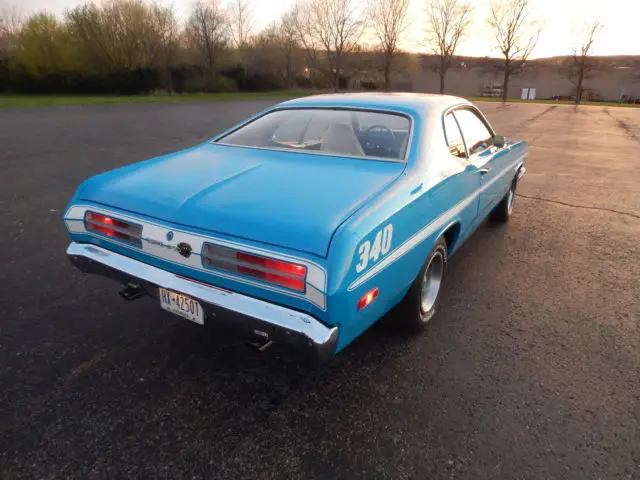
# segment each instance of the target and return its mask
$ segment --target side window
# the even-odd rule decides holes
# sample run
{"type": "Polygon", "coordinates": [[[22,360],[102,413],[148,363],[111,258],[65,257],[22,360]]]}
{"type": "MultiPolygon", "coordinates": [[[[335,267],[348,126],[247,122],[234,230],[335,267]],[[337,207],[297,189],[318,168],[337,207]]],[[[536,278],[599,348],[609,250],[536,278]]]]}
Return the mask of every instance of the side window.
{"type": "Polygon", "coordinates": [[[448,113],[444,118],[444,127],[447,145],[451,154],[456,157],[466,159],[467,155],[461,132],[456,121],[452,113],[448,113]]]}
{"type": "Polygon", "coordinates": [[[492,146],[493,142],[493,136],[482,120],[472,111],[467,109],[455,110],[455,116],[462,131],[470,156],[480,152],[492,146]]]}

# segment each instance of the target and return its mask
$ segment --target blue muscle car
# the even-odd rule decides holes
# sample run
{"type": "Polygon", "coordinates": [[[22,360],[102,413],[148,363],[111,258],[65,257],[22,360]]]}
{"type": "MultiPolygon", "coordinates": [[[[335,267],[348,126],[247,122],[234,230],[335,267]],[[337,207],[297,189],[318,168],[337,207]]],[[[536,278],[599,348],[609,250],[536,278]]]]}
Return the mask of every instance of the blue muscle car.
{"type": "Polygon", "coordinates": [[[436,312],[448,259],[487,216],[506,223],[512,212],[517,184],[525,172],[526,144],[498,137],[475,105],[452,96],[408,94],[344,94],[307,97],[276,105],[203,144],[92,177],[79,186],[63,217],[72,240],[66,254],[81,271],[109,276],[123,284],[122,296],[130,300],[147,295],[159,301],[160,307],[197,323],[227,323],[263,346],[278,341],[298,347],[323,360],[344,348],[390,309],[398,305],[397,322],[410,330],[421,331],[436,312]]]}

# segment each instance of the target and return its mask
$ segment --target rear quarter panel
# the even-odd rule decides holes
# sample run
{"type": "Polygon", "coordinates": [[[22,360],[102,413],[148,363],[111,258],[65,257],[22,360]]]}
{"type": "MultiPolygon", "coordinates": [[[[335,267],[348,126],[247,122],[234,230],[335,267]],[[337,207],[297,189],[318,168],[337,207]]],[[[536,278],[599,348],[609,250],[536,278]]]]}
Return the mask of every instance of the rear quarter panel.
{"type": "MultiPolygon", "coordinates": [[[[466,169],[463,161],[457,164],[451,160],[439,163],[435,160],[449,154],[445,143],[434,141],[439,132],[419,132],[421,137],[403,175],[383,193],[363,207],[337,230],[332,241],[327,259],[329,275],[328,292],[328,306],[332,322],[340,326],[339,350],[345,347],[403,299],[438,238],[451,226],[456,227],[456,237],[449,247],[451,255],[484,219],[479,217],[478,200],[482,187],[479,175],[466,169]],[[378,288],[378,298],[362,310],[357,310],[358,301],[373,288],[378,288]],[[371,252],[379,235],[382,250],[376,258],[370,258],[365,268],[362,268],[362,254],[371,252]],[[384,245],[385,231],[391,228],[392,234],[387,250],[384,245]],[[371,247],[362,248],[366,242],[371,247]]],[[[510,184],[524,160],[527,144],[520,142],[511,145],[500,162],[502,184],[510,184]]]]}
{"type": "Polygon", "coordinates": [[[384,198],[362,215],[340,228],[332,243],[329,258],[329,272],[328,307],[332,316],[340,326],[339,350],[347,345],[401,300],[418,272],[430,247],[431,238],[426,238],[402,256],[397,256],[398,246],[410,240],[424,225],[417,221],[419,202],[411,192],[411,182],[405,178],[387,192],[384,198]],[[358,301],[373,288],[378,288],[378,298],[363,310],[357,310],[358,301]],[[371,255],[376,243],[380,243],[380,251],[377,261],[371,255]],[[364,254],[369,258],[365,268],[361,269],[364,254]],[[389,242],[388,251],[382,244],[389,242]]]}
{"type": "Polygon", "coordinates": [[[434,224],[428,228],[439,215],[458,199],[449,195],[449,188],[429,188],[428,183],[438,183],[430,180],[421,160],[430,155],[423,134],[427,124],[420,118],[414,118],[414,142],[405,172],[386,190],[350,218],[337,230],[331,243],[328,259],[329,282],[328,289],[328,308],[333,321],[340,326],[339,350],[346,346],[402,299],[421,268],[430,249],[441,233],[442,227],[434,224]],[[372,289],[378,287],[378,298],[363,310],[357,308],[359,299],[372,289]],[[367,253],[369,258],[363,263],[363,256],[367,253]]]}

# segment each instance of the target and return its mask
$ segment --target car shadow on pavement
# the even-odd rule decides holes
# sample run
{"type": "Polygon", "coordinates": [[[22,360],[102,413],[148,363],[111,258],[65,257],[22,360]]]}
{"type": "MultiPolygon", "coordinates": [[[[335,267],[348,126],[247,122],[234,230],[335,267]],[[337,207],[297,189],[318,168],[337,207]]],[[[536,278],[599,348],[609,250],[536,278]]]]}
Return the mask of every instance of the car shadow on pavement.
{"type": "MultiPolygon", "coordinates": [[[[163,465],[166,455],[176,456],[205,455],[219,464],[228,463],[231,453],[243,450],[247,438],[256,435],[256,428],[269,430],[272,415],[295,411],[296,415],[341,417],[350,413],[336,408],[336,399],[355,407],[364,398],[379,395],[373,389],[388,389],[386,378],[402,365],[406,356],[418,351],[431,375],[437,375],[444,359],[442,352],[430,346],[430,337],[441,335],[448,322],[447,307],[451,294],[462,281],[466,259],[481,252],[498,251],[506,230],[502,227],[480,228],[451,260],[448,280],[442,294],[442,310],[423,336],[409,335],[396,329],[393,310],[326,365],[314,366],[276,345],[262,354],[248,348],[243,340],[217,328],[192,325],[159,310],[153,301],[146,299],[116,307],[114,312],[133,317],[116,323],[116,327],[140,321],[139,332],[108,351],[98,352],[84,363],[74,368],[51,390],[17,415],[14,423],[5,433],[16,461],[24,465],[42,461],[61,464],[60,476],[93,471],[97,464],[119,468],[124,461],[136,466],[137,470],[163,465]],[[206,451],[194,454],[205,444],[206,451]]],[[[292,425],[297,434],[308,436],[311,432],[298,431],[300,427],[292,425]]]]}

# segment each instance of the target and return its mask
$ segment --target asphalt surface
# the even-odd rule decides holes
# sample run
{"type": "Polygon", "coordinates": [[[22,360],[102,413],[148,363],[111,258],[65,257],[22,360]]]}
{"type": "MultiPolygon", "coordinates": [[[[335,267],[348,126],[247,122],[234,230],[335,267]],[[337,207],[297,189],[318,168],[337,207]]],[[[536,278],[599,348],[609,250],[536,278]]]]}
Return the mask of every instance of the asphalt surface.
{"type": "Polygon", "coordinates": [[[118,287],[105,279],[83,276],[67,262],[64,252],[68,242],[60,217],[76,185],[92,174],[195,144],[264,107],[269,102],[226,102],[193,104],[97,106],[0,111],[0,478],[486,478],[640,478],[640,110],[519,104],[481,106],[500,133],[530,141],[528,173],[520,187],[513,218],[508,226],[483,225],[451,261],[440,312],[425,335],[409,337],[396,331],[392,316],[384,319],[323,368],[313,369],[276,347],[261,356],[245,347],[243,341],[166,314],[149,298],[127,304],[117,296],[118,287]]]}

